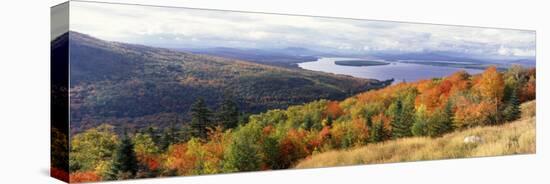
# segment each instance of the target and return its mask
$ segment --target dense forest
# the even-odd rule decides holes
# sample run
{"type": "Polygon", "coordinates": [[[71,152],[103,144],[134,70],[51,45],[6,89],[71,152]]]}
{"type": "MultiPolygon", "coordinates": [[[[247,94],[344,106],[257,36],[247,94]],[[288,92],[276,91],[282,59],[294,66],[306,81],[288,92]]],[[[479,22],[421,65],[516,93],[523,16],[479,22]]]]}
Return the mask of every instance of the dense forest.
{"type": "Polygon", "coordinates": [[[322,99],[286,108],[274,109],[242,118],[242,110],[235,98],[225,96],[215,108],[206,104],[210,96],[195,95],[188,112],[189,123],[173,122],[167,128],[154,125],[139,129],[127,129],[121,133],[117,133],[107,120],[103,125],[96,126],[71,136],[70,148],[70,179],[74,182],[184,175],[195,175],[249,171],[284,169],[294,167],[299,161],[317,154],[333,150],[345,150],[387,141],[411,137],[439,137],[452,132],[478,127],[499,125],[519,119],[521,113],[520,104],[536,98],[536,72],[534,68],[523,68],[519,66],[514,66],[501,73],[494,67],[489,67],[482,74],[472,75],[465,72],[457,72],[447,77],[429,79],[408,83],[404,82],[379,89],[361,93],[342,100],[330,100],[322,99]]]}
{"type": "Polygon", "coordinates": [[[340,100],[358,93],[387,86],[393,81],[383,81],[360,79],[347,76],[295,69],[276,67],[232,59],[183,52],[146,46],[104,41],[76,32],[71,32],[63,36],[69,36],[70,50],[70,83],[71,131],[75,133],[95,127],[104,122],[114,125],[118,135],[123,131],[117,127],[129,125],[131,129],[142,129],[152,124],[161,128],[169,127],[171,123],[190,122],[189,110],[197,98],[203,98],[207,107],[214,109],[226,98],[232,98],[242,114],[259,113],[271,109],[286,108],[290,106],[321,99],[340,100]]]}

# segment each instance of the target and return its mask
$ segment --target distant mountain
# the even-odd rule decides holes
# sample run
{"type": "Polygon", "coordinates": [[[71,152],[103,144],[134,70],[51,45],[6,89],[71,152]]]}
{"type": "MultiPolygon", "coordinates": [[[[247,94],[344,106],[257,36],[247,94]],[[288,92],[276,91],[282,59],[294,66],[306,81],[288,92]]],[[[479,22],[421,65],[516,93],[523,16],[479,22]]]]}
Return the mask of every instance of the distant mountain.
{"type": "Polygon", "coordinates": [[[198,54],[204,54],[223,57],[236,59],[248,61],[263,64],[293,68],[296,68],[298,63],[309,61],[314,61],[318,59],[318,56],[323,55],[323,53],[299,47],[291,47],[276,49],[261,49],[239,48],[216,47],[214,48],[179,48],[175,50],[177,50],[190,52],[198,54]]]}
{"type": "Polygon", "coordinates": [[[535,66],[535,58],[511,56],[491,57],[474,55],[470,55],[462,53],[453,52],[431,51],[427,51],[425,52],[397,53],[387,52],[383,52],[371,54],[371,56],[388,61],[398,61],[432,65],[442,65],[454,67],[469,68],[483,69],[490,65],[496,65],[500,69],[504,69],[509,67],[512,65],[517,64],[529,67],[535,66]]]}
{"type": "MultiPolygon", "coordinates": [[[[190,107],[199,97],[204,98],[210,108],[216,107],[225,95],[235,98],[243,112],[256,113],[271,109],[282,108],[319,99],[343,99],[351,95],[371,89],[383,87],[389,83],[375,80],[368,80],[319,72],[270,66],[234,59],[171,50],[131,44],[103,41],[78,32],[70,32],[69,38],[70,54],[70,77],[71,131],[78,131],[96,126],[101,123],[108,123],[120,127],[141,128],[151,124],[162,127],[174,123],[180,123],[189,121],[188,111],[190,107]]],[[[297,48],[288,48],[293,52],[297,48]]],[[[224,48],[217,51],[231,50],[224,48]]]]}
{"type": "Polygon", "coordinates": [[[482,61],[475,59],[463,56],[463,55],[449,53],[439,52],[414,52],[410,53],[380,53],[374,54],[375,56],[388,60],[414,60],[437,61],[452,61],[473,62],[482,62],[482,61]]]}
{"type": "Polygon", "coordinates": [[[297,63],[316,60],[320,57],[334,57],[357,58],[376,60],[395,61],[429,65],[445,66],[461,68],[484,69],[491,65],[496,65],[500,70],[504,70],[509,67],[516,64],[528,67],[533,67],[536,65],[535,58],[531,57],[509,56],[490,56],[460,53],[462,52],[442,51],[403,52],[395,52],[389,51],[366,53],[362,54],[331,51],[322,51],[298,47],[276,48],[268,49],[235,48],[219,47],[212,48],[177,48],[176,50],[189,52],[199,54],[204,54],[243,60],[263,64],[293,68],[297,68],[297,63]]]}

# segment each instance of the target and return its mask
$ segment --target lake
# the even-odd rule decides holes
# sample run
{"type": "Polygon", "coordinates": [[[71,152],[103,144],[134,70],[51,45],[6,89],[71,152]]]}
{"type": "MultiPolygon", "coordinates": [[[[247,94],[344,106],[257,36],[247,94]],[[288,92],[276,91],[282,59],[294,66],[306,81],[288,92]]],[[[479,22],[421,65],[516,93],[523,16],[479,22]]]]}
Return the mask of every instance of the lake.
{"type": "Polygon", "coordinates": [[[342,74],[360,78],[385,80],[394,78],[396,82],[400,82],[404,81],[411,82],[423,79],[428,79],[436,77],[443,77],[451,74],[457,71],[464,70],[471,74],[475,74],[483,72],[483,70],[440,66],[435,66],[420,64],[396,62],[391,62],[387,65],[367,66],[348,66],[336,65],[334,61],[343,60],[362,60],[358,58],[321,58],[316,61],[298,63],[298,66],[303,69],[338,74],[342,74]]]}

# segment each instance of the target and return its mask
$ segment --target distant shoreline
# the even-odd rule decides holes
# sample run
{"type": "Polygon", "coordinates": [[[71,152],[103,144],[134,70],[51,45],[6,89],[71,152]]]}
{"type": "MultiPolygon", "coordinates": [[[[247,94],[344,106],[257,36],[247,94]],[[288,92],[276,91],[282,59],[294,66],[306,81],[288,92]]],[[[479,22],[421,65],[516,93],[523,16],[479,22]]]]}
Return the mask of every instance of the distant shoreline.
{"type": "Polygon", "coordinates": [[[333,62],[337,65],[346,66],[374,66],[383,65],[387,65],[390,63],[377,61],[363,60],[340,60],[333,62]]]}

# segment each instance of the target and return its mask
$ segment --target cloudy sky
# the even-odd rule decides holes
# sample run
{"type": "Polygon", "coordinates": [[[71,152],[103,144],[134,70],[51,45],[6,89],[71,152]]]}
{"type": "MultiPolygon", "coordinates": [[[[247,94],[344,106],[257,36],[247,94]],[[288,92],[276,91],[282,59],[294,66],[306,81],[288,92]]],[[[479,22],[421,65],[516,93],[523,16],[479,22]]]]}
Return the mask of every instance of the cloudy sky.
{"type": "Polygon", "coordinates": [[[220,47],[255,48],[272,48],[301,47],[318,50],[357,53],[396,52],[448,51],[476,55],[495,56],[499,57],[506,56],[531,57],[535,56],[535,33],[531,31],[422,24],[330,18],[251,13],[189,9],[94,3],[73,1],[70,5],[71,10],[70,29],[106,40],[141,44],[164,47],[177,48],[220,47]]]}

